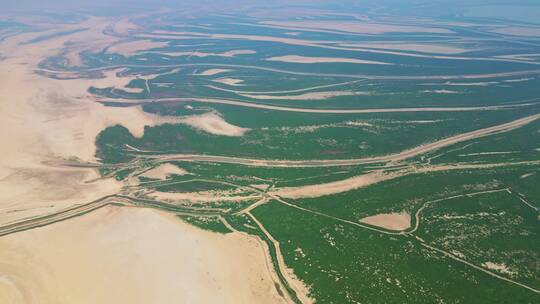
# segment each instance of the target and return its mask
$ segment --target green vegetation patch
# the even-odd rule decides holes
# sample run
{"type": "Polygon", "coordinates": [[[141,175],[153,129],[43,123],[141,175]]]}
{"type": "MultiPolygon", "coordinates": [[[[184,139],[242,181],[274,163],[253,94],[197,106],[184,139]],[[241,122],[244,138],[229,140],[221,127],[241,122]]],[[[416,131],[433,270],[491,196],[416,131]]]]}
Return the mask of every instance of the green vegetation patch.
{"type": "Polygon", "coordinates": [[[186,215],[178,215],[178,217],[188,223],[203,229],[208,230],[219,233],[225,234],[233,232],[223,224],[219,217],[204,216],[186,215]]]}
{"type": "Polygon", "coordinates": [[[328,303],[349,303],[353,302],[370,303],[421,303],[446,302],[455,303],[534,302],[539,299],[537,294],[490,276],[424,247],[412,237],[390,236],[373,232],[286,206],[273,201],[256,209],[253,213],[264,224],[267,229],[281,244],[281,249],[287,264],[294,269],[295,274],[310,287],[311,295],[321,302],[328,303]]]}

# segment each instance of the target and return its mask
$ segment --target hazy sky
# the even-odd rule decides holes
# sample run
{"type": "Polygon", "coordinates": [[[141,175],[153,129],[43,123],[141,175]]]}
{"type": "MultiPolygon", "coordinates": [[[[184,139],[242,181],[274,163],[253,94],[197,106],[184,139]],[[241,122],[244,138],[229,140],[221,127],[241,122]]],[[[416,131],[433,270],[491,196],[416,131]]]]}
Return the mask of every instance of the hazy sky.
{"type": "Polygon", "coordinates": [[[475,18],[482,17],[492,17],[525,22],[540,23],[540,0],[0,0],[0,15],[15,12],[31,10],[35,13],[40,11],[64,13],[91,9],[91,13],[108,14],[119,14],[141,10],[156,9],[164,7],[176,8],[183,10],[218,11],[222,12],[235,13],[243,8],[258,7],[274,7],[279,6],[285,9],[289,6],[302,6],[330,8],[335,8],[349,12],[367,12],[369,8],[378,7],[385,7],[380,12],[398,15],[433,17],[451,17],[458,15],[475,18]]]}
{"type": "Polygon", "coordinates": [[[1,9],[54,8],[72,8],[92,6],[98,5],[103,6],[111,5],[115,6],[119,5],[152,6],[158,7],[163,6],[191,6],[210,5],[218,7],[225,4],[231,5],[238,4],[274,5],[279,4],[318,4],[322,3],[332,5],[342,5],[347,2],[350,5],[363,5],[368,4],[389,5],[393,4],[414,6],[418,4],[428,5],[439,4],[452,6],[473,5],[500,4],[518,5],[519,4],[540,5],[540,0],[0,0],[1,9]]]}
{"type": "Polygon", "coordinates": [[[323,2],[328,3],[335,3],[344,2],[344,0],[271,0],[273,1],[265,0],[0,0],[0,3],[3,9],[7,8],[11,9],[32,8],[59,8],[63,7],[72,8],[91,6],[117,6],[119,5],[152,6],[158,7],[163,6],[169,6],[173,7],[184,6],[193,6],[208,5],[217,6],[225,4],[248,4],[252,3],[272,5],[280,2],[284,4],[287,3],[304,3],[306,4],[323,2]]]}

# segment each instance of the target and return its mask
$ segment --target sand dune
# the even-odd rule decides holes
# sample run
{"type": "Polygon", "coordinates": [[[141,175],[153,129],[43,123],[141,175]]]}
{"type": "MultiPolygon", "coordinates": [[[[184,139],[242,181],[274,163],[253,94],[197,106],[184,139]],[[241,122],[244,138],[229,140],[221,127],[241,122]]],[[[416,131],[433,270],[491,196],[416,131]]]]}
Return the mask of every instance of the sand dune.
{"type": "Polygon", "coordinates": [[[232,136],[241,136],[250,130],[249,129],[236,126],[231,124],[227,122],[220,116],[214,112],[210,112],[200,115],[195,115],[182,118],[178,122],[186,124],[190,126],[204,131],[215,135],[232,136]]]}
{"type": "Polygon", "coordinates": [[[165,180],[166,179],[172,175],[184,175],[189,174],[187,171],[181,168],[169,163],[167,163],[158,166],[147,171],[140,175],[138,176],[145,177],[155,179],[165,180]]]}

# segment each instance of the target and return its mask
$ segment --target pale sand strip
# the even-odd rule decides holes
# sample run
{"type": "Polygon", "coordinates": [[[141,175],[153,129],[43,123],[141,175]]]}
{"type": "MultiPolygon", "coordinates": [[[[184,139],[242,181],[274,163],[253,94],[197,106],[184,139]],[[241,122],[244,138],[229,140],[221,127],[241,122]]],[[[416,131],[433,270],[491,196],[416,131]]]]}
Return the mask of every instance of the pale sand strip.
{"type": "Polygon", "coordinates": [[[409,51],[426,53],[447,54],[457,54],[469,51],[473,51],[473,49],[467,49],[450,45],[443,44],[413,43],[408,43],[403,41],[401,42],[375,42],[353,43],[346,43],[340,44],[340,46],[349,47],[371,48],[404,51],[409,51]]]}
{"type": "Polygon", "coordinates": [[[317,63],[345,63],[364,64],[391,65],[388,63],[377,61],[364,60],[352,58],[327,57],[311,57],[296,55],[287,55],[283,56],[270,57],[265,60],[269,61],[274,61],[290,63],[310,64],[317,63]]]}
{"type": "Polygon", "coordinates": [[[410,33],[414,32],[421,33],[429,33],[448,34],[453,32],[444,28],[411,26],[405,25],[396,25],[380,23],[366,22],[337,21],[333,20],[328,21],[316,20],[304,20],[300,21],[265,21],[259,23],[266,25],[276,26],[293,30],[301,30],[305,29],[310,30],[330,30],[363,34],[382,34],[390,32],[405,33],[410,33]]]}
{"type": "Polygon", "coordinates": [[[229,92],[237,94],[256,94],[260,95],[265,94],[279,94],[296,93],[309,91],[326,88],[340,86],[344,86],[359,83],[366,80],[355,80],[351,81],[329,84],[325,85],[321,85],[310,87],[304,87],[299,89],[271,91],[248,91],[238,90],[226,89],[218,87],[212,85],[208,85],[208,87],[218,90],[229,92]]]}
{"type": "Polygon", "coordinates": [[[345,192],[364,187],[397,177],[404,174],[392,173],[385,173],[381,171],[374,172],[337,181],[319,184],[277,188],[269,192],[272,194],[284,198],[290,198],[294,199],[305,198],[314,198],[334,194],[345,192]]]}
{"type": "Polygon", "coordinates": [[[250,219],[254,221],[261,230],[272,243],[275,248],[276,252],[278,267],[280,271],[286,279],[291,288],[293,289],[298,297],[302,303],[315,303],[314,299],[313,299],[308,296],[309,292],[308,288],[300,281],[294,273],[292,269],[288,268],[286,264],[280,248],[280,244],[269,232],[262,224],[259,220],[248,211],[244,213],[250,218],[250,219]]]}
{"type": "Polygon", "coordinates": [[[268,95],[246,94],[239,94],[239,95],[250,98],[254,99],[265,100],[323,100],[335,97],[344,96],[367,95],[371,94],[368,92],[340,91],[328,91],[326,92],[313,92],[296,95],[268,95]]]}
{"type": "Polygon", "coordinates": [[[244,55],[255,54],[256,52],[257,51],[249,50],[230,50],[232,51],[228,51],[220,53],[215,53],[196,51],[174,52],[159,52],[159,54],[169,56],[176,56],[178,57],[185,56],[192,57],[190,56],[203,58],[206,57],[234,57],[240,55],[244,55]]]}
{"type": "Polygon", "coordinates": [[[232,71],[228,69],[208,69],[204,71],[193,75],[202,76],[210,76],[222,73],[232,71]]]}
{"type": "Polygon", "coordinates": [[[96,97],[96,100],[104,102],[114,102],[137,105],[149,102],[167,102],[171,101],[184,102],[195,102],[220,104],[224,104],[245,107],[291,112],[312,113],[343,114],[379,113],[410,112],[448,112],[477,111],[500,110],[524,107],[540,104],[539,102],[526,102],[517,104],[482,106],[458,107],[414,107],[392,108],[375,108],[353,109],[329,109],[307,108],[301,108],[285,106],[262,104],[231,99],[197,98],[184,98],[180,97],[144,99],[132,99],[118,98],[112,99],[110,98],[96,97]]]}
{"type": "Polygon", "coordinates": [[[365,187],[384,181],[389,180],[408,175],[435,172],[455,170],[476,169],[483,169],[519,165],[538,165],[538,162],[516,162],[514,163],[476,164],[460,164],[452,165],[426,166],[418,168],[411,167],[401,170],[388,173],[381,171],[377,171],[337,181],[319,184],[290,187],[277,188],[269,194],[285,198],[299,199],[300,198],[313,198],[341,193],[365,187]]]}
{"type": "Polygon", "coordinates": [[[505,27],[492,30],[492,32],[498,33],[500,34],[517,36],[532,37],[540,37],[540,27],[526,27],[512,26],[508,26],[510,27],[505,27]]]}
{"type": "Polygon", "coordinates": [[[215,79],[211,81],[231,86],[240,86],[243,81],[244,80],[232,78],[218,78],[220,79],[215,79]]]}
{"type": "Polygon", "coordinates": [[[153,191],[147,194],[146,195],[152,199],[174,203],[183,202],[185,201],[195,203],[227,202],[240,202],[261,199],[261,194],[246,194],[241,192],[243,191],[236,189],[238,190],[218,191],[210,191],[188,192],[171,192],[153,191]]]}

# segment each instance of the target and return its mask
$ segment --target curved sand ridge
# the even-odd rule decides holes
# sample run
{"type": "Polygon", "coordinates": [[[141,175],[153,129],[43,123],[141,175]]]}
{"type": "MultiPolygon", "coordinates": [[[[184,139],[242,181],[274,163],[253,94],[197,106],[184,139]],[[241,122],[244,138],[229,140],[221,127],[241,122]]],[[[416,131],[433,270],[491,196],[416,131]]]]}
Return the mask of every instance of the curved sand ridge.
{"type": "Polygon", "coordinates": [[[381,182],[412,174],[416,174],[454,170],[477,169],[484,169],[510,166],[531,165],[538,165],[540,162],[529,162],[502,163],[488,164],[463,164],[417,167],[413,166],[409,166],[405,169],[387,173],[381,170],[374,171],[369,173],[340,180],[326,183],[289,187],[277,188],[270,192],[271,195],[287,198],[297,199],[302,198],[313,198],[336,194],[345,192],[369,186],[381,182]]]}

